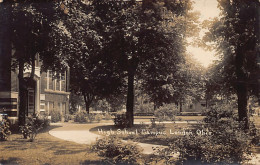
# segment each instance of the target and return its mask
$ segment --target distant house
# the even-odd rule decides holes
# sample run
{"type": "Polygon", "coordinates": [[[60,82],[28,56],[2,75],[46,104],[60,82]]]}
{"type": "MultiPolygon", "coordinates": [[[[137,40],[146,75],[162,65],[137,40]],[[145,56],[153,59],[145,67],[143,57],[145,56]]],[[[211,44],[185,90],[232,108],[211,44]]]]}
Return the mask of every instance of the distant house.
{"type": "MultiPolygon", "coordinates": [[[[48,115],[53,111],[59,111],[63,115],[69,113],[69,95],[70,97],[69,88],[69,70],[62,73],[57,74],[51,71],[41,72],[40,68],[40,64],[38,58],[36,58],[35,65],[35,74],[32,81],[26,85],[27,91],[26,113],[27,115],[35,113],[44,113],[48,115]]],[[[19,86],[18,75],[17,71],[11,71],[11,57],[12,53],[10,41],[5,37],[9,36],[3,31],[0,32],[0,112],[7,113],[11,121],[17,121],[19,112],[19,86]]],[[[24,70],[24,77],[30,77],[31,68],[24,70]]]]}
{"type": "Polygon", "coordinates": [[[207,105],[208,107],[206,100],[202,100],[198,101],[194,101],[191,103],[184,103],[181,108],[181,110],[179,105],[178,107],[179,111],[182,112],[189,112],[202,113],[205,109],[206,111],[207,105]]]}

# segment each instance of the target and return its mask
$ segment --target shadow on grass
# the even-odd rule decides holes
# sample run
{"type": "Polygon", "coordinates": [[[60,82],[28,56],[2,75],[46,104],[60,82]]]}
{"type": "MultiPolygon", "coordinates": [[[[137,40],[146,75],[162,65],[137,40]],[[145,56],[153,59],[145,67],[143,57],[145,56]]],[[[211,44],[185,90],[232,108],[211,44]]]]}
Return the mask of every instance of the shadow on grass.
{"type": "MultiPolygon", "coordinates": [[[[123,130],[124,128],[120,128],[113,125],[106,125],[102,126],[97,126],[90,129],[89,131],[94,133],[98,133],[98,130],[109,131],[111,129],[113,131],[117,131],[119,129],[123,130]]],[[[150,125],[135,124],[134,126],[130,128],[126,128],[128,131],[135,131],[137,129],[144,129],[148,127],[150,125]]]]}
{"type": "Polygon", "coordinates": [[[40,133],[46,133],[53,129],[58,128],[63,126],[57,125],[51,125],[46,128],[41,129],[39,132],[40,133]]]}
{"type": "Polygon", "coordinates": [[[35,140],[33,142],[29,142],[29,140],[23,138],[22,134],[15,134],[11,135],[11,140],[3,142],[1,143],[3,149],[9,152],[20,150],[21,151],[29,150],[38,152],[40,150],[46,152],[51,152],[55,155],[62,155],[75,154],[83,152],[86,153],[87,147],[87,145],[81,145],[71,142],[69,142],[53,137],[48,133],[50,130],[61,126],[52,125],[52,126],[40,131],[37,135],[35,140]]]}
{"type": "Polygon", "coordinates": [[[2,160],[4,159],[0,160],[0,164],[7,165],[18,165],[17,161],[20,159],[15,157],[11,157],[6,160],[2,160]]]}

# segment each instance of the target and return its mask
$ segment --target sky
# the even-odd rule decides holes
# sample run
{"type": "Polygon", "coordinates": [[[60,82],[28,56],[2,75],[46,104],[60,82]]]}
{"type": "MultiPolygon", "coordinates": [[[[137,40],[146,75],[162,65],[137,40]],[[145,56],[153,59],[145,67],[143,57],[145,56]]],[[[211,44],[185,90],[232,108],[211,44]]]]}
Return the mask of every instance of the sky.
{"type": "MultiPolygon", "coordinates": [[[[210,18],[216,17],[218,16],[220,11],[217,7],[218,4],[217,0],[192,0],[196,3],[193,4],[194,9],[192,10],[197,11],[201,12],[200,21],[203,21],[210,18]]],[[[201,48],[197,47],[189,46],[187,49],[188,53],[192,54],[196,60],[197,59],[204,67],[208,67],[213,61],[217,59],[214,55],[214,52],[206,51],[201,48]]],[[[203,35],[199,36],[202,37],[202,36],[203,35]]]]}

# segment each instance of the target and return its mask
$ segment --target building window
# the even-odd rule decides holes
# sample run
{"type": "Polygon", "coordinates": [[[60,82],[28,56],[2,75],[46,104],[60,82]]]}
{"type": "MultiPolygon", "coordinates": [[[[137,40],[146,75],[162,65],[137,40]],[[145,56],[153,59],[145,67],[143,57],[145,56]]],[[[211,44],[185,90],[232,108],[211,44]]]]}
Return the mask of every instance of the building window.
{"type": "Polygon", "coordinates": [[[56,74],[55,72],[49,71],[47,73],[47,89],[51,90],[62,91],[66,91],[66,73],[62,73],[56,74]]]}
{"type": "Polygon", "coordinates": [[[66,85],[65,76],[66,78],[65,73],[61,73],[61,91],[66,91],[66,85]]]}
{"type": "Polygon", "coordinates": [[[55,84],[54,77],[54,73],[51,71],[49,71],[49,74],[47,82],[48,82],[47,89],[54,90],[55,85],[53,84],[55,84]]]}
{"type": "Polygon", "coordinates": [[[48,101],[46,101],[45,104],[45,114],[46,112],[49,116],[50,114],[50,113],[54,111],[54,102],[48,101]]]}
{"type": "Polygon", "coordinates": [[[60,75],[57,75],[56,82],[56,90],[59,91],[60,91],[60,75]]]}

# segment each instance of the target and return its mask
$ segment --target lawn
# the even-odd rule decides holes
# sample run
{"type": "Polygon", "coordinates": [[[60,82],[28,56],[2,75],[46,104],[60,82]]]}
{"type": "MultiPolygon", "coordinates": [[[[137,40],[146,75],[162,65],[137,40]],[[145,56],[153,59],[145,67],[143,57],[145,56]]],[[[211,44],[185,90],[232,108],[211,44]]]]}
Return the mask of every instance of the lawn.
{"type": "Polygon", "coordinates": [[[49,164],[53,165],[64,164],[104,164],[103,158],[100,158],[97,154],[90,152],[89,145],[83,145],[72,142],[65,141],[54,137],[48,134],[48,130],[59,126],[52,126],[46,130],[39,133],[36,138],[34,142],[28,142],[28,140],[22,138],[22,134],[13,134],[9,137],[8,141],[0,141],[0,164],[11,164],[32,165],[45,164],[45,165],[49,164]]]}
{"type": "MultiPolygon", "coordinates": [[[[16,164],[27,165],[34,164],[32,165],[43,164],[47,165],[49,164],[53,165],[58,164],[104,164],[104,158],[98,156],[97,154],[90,151],[89,145],[79,144],[72,142],[62,140],[49,135],[48,130],[59,127],[59,125],[52,125],[47,129],[39,133],[36,138],[35,142],[28,142],[28,140],[22,138],[22,134],[12,134],[8,140],[0,142],[0,164],[16,164]]],[[[159,135],[155,136],[145,135],[140,136],[124,134],[123,128],[120,135],[123,139],[127,140],[132,139],[130,140],[146,143],[166,145],[168,144],[170,139],[167,137],[171,137],[170,130],[173,132],[184,130],[188,131],[192,129],[197,124],[183,123],[166,123],[164,128],[162,127],[158,127],[155,129],[159,132],[165,132],[166,134],[159,135]]],[[[90,129],[91,132],[98,134],[100,134],[99,130],[108,131],[112,130],[116,132],[119,128],[114,127],[112,121],[110,125],[105,125],[101,126],[97,124],[79,124],[73,127],[74,130],[85,130],[90,129]]],[[[146,125],[142,124],[138,124],[132,128],[125,131],[131,132],[135,132],[135,130],[149,129],[146,125]]],[[[256,128],[260,128],[260,117],[253,116],[256,128]]],[[[70,130],[72,125],[68,124],[63,124],[63,127],[59,130],[70,130]]],[[[184,117],[187,120],[195,120],[193,119],[201,116],[192,117],[194,116],[182,116],[184,121],[184,117]]],[[[260,153],[260,148],[255,147],[254,153],[260,153]]]]}
{"type": "Polygon", "coordinates": [[[180,123],[169,123],[165,124],[157,124],[156,128],[151,128],[150,125],[146,124],[137,124],[133,126],[135,127],[125,129],[121,129],[116,127],[112,125],[100,126],[94,127],[90,129],[90,132],[100,135],[106,136],[111,135],[116,135],[125,140],[130,140],[138,142],[154,144],[161,145],[168,145],[170,140],[177,134],[181,134],[184,132],[194,131],[194,124],[180,123]]]}

